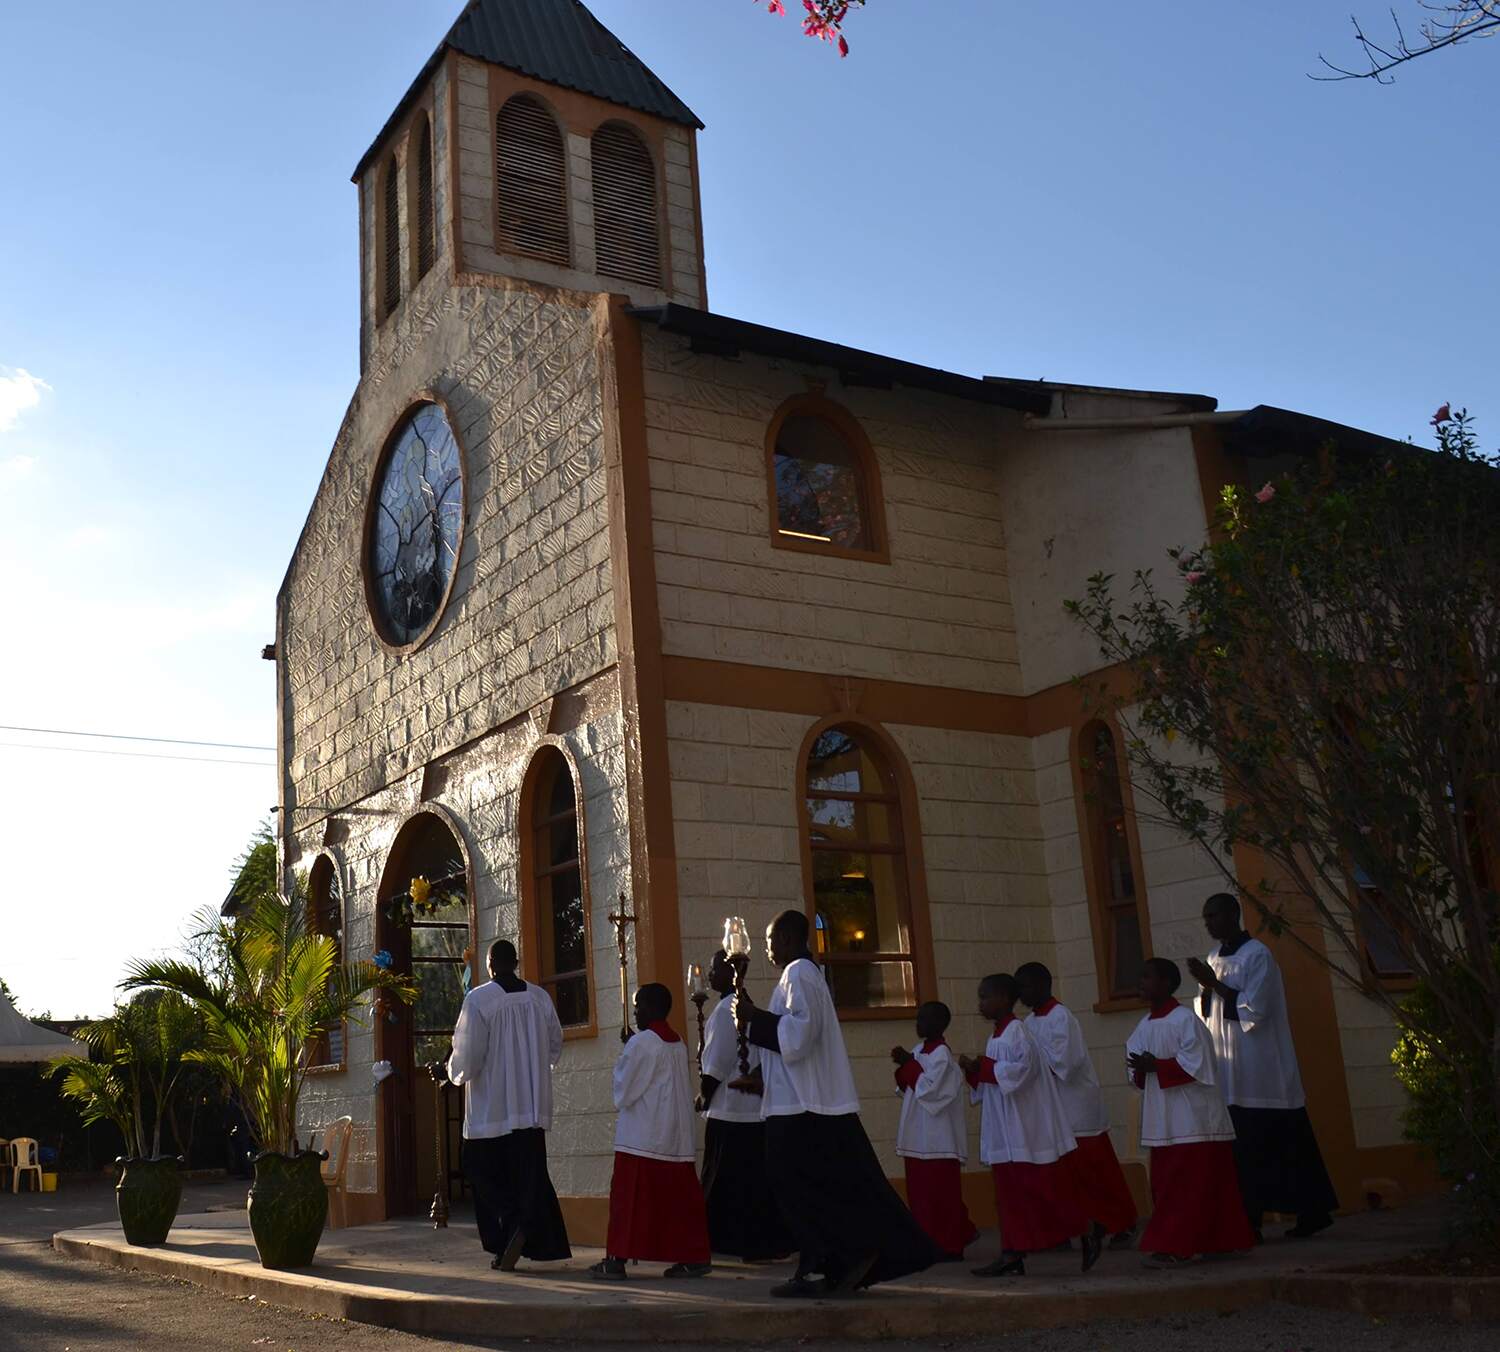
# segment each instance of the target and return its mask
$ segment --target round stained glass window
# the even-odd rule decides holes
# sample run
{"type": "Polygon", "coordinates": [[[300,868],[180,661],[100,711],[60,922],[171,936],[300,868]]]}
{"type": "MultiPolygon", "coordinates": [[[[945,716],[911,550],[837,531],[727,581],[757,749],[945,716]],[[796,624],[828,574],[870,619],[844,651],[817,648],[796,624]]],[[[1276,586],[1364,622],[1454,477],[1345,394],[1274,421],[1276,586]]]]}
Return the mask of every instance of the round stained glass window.
{"type": "Polygon", "coordinates": [[[376,481],[374,515],[367,548],[370,589],[378,626],[388,641],[400,645],[415,643],[430,628],[446,597],[457,563],[464,509],[459,447],[441,407],[425,403],[409,415],[392,441],[376,481]]]}

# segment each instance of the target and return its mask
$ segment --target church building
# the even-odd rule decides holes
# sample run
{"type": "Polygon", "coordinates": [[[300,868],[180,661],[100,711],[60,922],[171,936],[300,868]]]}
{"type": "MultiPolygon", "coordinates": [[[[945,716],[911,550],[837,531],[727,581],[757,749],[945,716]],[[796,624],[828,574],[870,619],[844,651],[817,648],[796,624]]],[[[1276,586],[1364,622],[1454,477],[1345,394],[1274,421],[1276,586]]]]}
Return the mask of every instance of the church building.
{"type": "MultiPolygon", "coordinates": [[[[981,975],[1039,959],[1084,1025],[1111,1111],[1115,1147],[1145,1194],[1123,1046],[1143,1009],[1133,990],[1143,956],[1206,953],[1200,906],[1221,881],[1191,844],[1138,812],[1120,729],[1087,705],[1074,678],[1103,672],[1093,642],[1063,611],[1091,574],[1162,566],[1169,546],[1199,544],[1224,483],[1261,483],[1325,442],[1378,439],[1283,409],[1217,410],[1213,397],[953,373],[719,315],[709,306],[694,113],[577,0],[471,0],[358,162],[361,375],[279,592],[276,630],[281,846],[286,875],[306,875],[314,919],[352,959],[383,955],[422,986],[415,1006],[386,1005],[320,1042],[302,1105],[305,1131],[347,1113],[355,1121],[347,1209],[354,1222],[425,1212],[437,1187],[459,1197],[458,1092],[437,1095],[422,1066],[445,1055],[464,986],[497,936],[516,942],[525,978],[552,994],[566,1031],[548,1153],[575,1240],[603,1238],[612,1152],[611,1068],[621,1045],[620,933],[631,985],[660,980],[674,992],[673,1023],[697,1046],[684,969],[709,960],[730,915],[758,934],[779,910],[804,907],[842,1020],[870,1137],[896,1177],[891,1045],[911,1042],[915,1005],[936,997],[954,1009],[953,1045],[983,1047],[974,989],[981,975]]],[[[1284,966],[1310,1111],[1345,1207],[1422,1185],[1422,1168],[1401,1138],[1390,1023],[1376,1005],[1288,943],[1269,939],[1284,966]]],[[[1373,933],[1366,944],[1369,982],[1404,982],[1373,933]]],[[[757,943],[747,981],[762,1002],[776,979],[757,943]]],[[[990,1187],[972,1150],[975,1216],[993,1220],[990,1187]]],[[[1260,865],[1249,851],[1237,861],[1250,887],[1260,865]]]]}

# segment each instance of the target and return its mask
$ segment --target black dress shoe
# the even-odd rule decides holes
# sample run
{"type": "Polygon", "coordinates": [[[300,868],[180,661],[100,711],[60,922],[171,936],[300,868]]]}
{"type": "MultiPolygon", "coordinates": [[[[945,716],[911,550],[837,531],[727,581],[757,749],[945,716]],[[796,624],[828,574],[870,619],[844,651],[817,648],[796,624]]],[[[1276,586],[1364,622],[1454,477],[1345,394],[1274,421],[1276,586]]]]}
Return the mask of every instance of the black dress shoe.
{"type": "Polygon", "coordinates": [[[972,1275],[980,1277],[1025,1276],[1024,1254],[1011,1257],[1003,1255],[986,1266],[972,1270],[972,1275]]]}
{"type": "Polygon", "coordinates": [[[1098,1261],[1102,1253],[1107,1230],[1102,1224],[1095,1222],[1089,1231],[1080,1237],[1082,1252],[1081,1272],[1087,1273],[1098,1261]]]}
{"type": "Polygon", "coordinates": [[[1291,1239],[1306,1239],[1330,1227],[1333,1223],[1332,1217],[1326,1213],[1299,1217],[1296,1225],[1284,1231],[1285,1237],[1291,1239]]]}
{"type": "Polygon", "coordinates": [[[824,1282],[813,1282],[802,1276],[798,1275],[770,1288],[770,1295],[777,1298],[796,1299],[807,1299],[818,1298],[824,1294],[824,1282]]]}
{"type": "Polygon", "coordinates": [[[837,1279],[830,1277],[824,1281],[824,1295],[837,1298],[851,1296],[860,1289],[878,1260],[878,1253],[872,1252],[855,1258],[837,1279]]]}

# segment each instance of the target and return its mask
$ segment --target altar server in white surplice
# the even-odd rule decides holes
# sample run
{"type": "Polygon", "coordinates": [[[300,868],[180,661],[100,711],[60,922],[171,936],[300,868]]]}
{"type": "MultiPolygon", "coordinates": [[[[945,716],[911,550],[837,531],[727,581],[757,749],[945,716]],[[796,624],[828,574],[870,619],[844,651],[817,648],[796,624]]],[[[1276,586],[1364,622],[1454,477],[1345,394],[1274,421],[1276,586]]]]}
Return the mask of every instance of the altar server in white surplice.
{"type": "Polygon", "coordinates": [[[1150,1175],[1154,1209],[1140,1243],[1153,1266],[1171,1266],[1204,1256],[1248,1250],[1255,1242],[1241,1199],[1232,1150],[1234,1131],[1222,1094],[1212,1041],[1201,1019],[1173,998],[1182,978],[1177,966],[1167,959],[1151,958],[1144,965],[1139,992],[1151,1007],[1126,1044],[1127,1067],[1132,1083],[1142,1091],[1140,1142],[1151,1150],[1150,1175]]]}
{"type": "Polygon", "coordinates": [[[474,1191],[476,1220],[484,1250],[494,1255],[491,1267],[510,1272],[520,1257],[540,1262],[571,1257],[562,1213],[548,1173],[545,1134],[553,1124],[552,1069],[562,1053],[562,1028],[553,1002],[543,988],[526,983],[516,975],[517,955],[512,943],[499,939],[489,950],[488,965],[492,980],[467,993],[463,1001],[446,1070],[447,1079],[464,1088],[463,1165],[474,1191]]]}
{"type": "Polygon", "coordinates": [[[1236,1134],[1234,1153],[1250,1224],[1259,1233],[1266,1210],[1296,1215],[1296,1224],[1285,1232],[1288,1238],[1305,1239],[1329,1227],[1338,1203],[1311,1125],[1291,1031],[1282,974],[1269,948],[1243,930],[1239,903],[1232,894],[1219,893],[1207,898],[1202,914],[1209,936],[1217,941],[1205,961],[1191,957],[1186,966],[1200,985],[1199,1008],[1212,1036],[1225,1097],[1236,1134]]]}
{"type": "Polygon", "coordinates": [[[964,1250],[979,1234],[968,1213],[962,1196],[962,1166],[967,1158],[967,1131],[964,1077],[944,1038],[952,1012],[941,1002],[927,1002],[917,1010],[916,1025],[920,1040],[909,1051],[899,1047],[892,1048],[897,1090],[903,1097],[895,1151],[903,1161],[909,1209],[949,1262],[961,1259],[964,1250]]]}
{"type": "Polygon", "coordinates": [[[1082,1240],[1084,1272],[1091,1268],[1099,1256],[1101,1236],[1094,1232],[1065,1157],[1076,1148],[1076,1139],[1068,1125],[1057,1086],[1036,1043],[1013,1012],[1018,999],[1017,983],[1008,972],[987,976],[979,985],[979,1013],[994,1025],[983,1057],[959,1059],[981,1109],[981,1160],[991,1166],[1003,1249],[999,1258],[974,1273],[981,1276],[1023,1276],[1025,1253],[1053,1249],[1076,1236],[1082,1240]]]}
{"type": "Polygon", "coordinates": [[[1016,970],[1021,1003],[1032,1011],[1023,1022],[1033,1036],[1056,1083],[1070,1129],[1077,1140],[1077,1149],[1066,1158],[1077,1175],[1078,1191],[1086,1202],[1090,1218],[1125,1244],[1138,1219],[1135,1204],[1110,1140],[1108,1116],[1097,1074],[1076,1016],[1053,996],[1051,972],[1044,964],[1030,961],[1016,970]]]}

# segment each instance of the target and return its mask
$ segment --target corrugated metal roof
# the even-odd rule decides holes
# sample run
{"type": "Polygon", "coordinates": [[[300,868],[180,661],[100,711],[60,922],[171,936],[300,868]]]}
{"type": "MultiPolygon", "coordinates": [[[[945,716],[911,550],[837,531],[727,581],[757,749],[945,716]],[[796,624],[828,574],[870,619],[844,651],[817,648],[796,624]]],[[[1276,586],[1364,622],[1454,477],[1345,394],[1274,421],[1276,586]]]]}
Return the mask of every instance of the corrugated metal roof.
{"type": "Polygon", "coordinates": [[[577,91],[697,129],[704,126],[693,112],[638,58],[578,0],[470,0],[353,171],[357,180],[395,122],[399,121],[449,47],[473,58],[511,69],[535,79],[577,91]]]}

